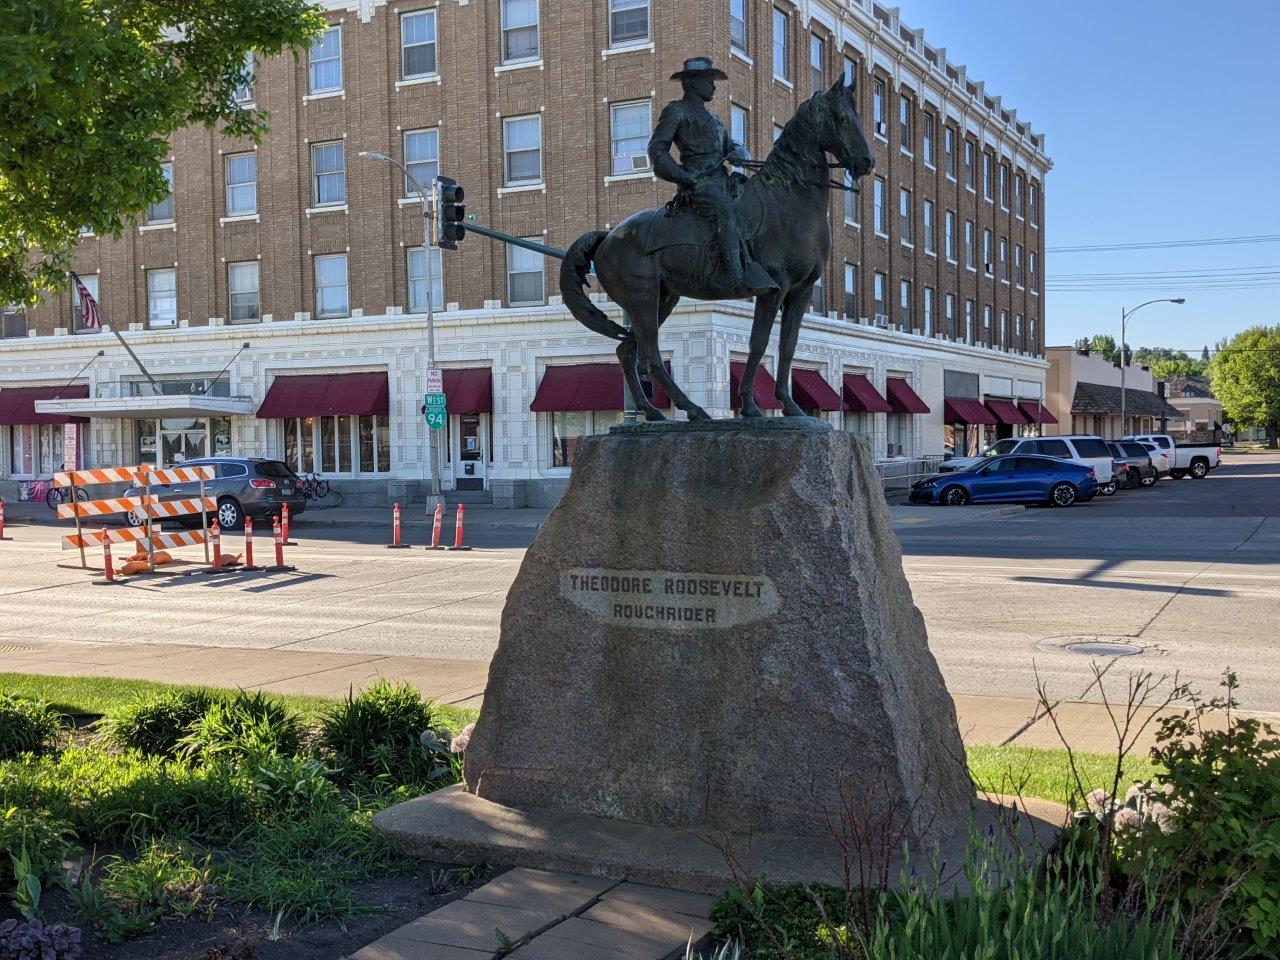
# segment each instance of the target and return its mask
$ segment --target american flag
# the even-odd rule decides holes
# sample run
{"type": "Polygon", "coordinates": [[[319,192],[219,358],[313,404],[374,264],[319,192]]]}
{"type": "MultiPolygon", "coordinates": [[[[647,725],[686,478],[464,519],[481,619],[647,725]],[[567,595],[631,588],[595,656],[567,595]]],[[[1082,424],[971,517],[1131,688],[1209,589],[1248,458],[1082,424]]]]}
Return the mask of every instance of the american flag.
{"type": "Polygon", "coordinates": [[[97,303],[77,274],[71,271],[70,275],[79,298],[82,315],[82,327],[87,328],[101,328],[101,318],[97,303]]]}

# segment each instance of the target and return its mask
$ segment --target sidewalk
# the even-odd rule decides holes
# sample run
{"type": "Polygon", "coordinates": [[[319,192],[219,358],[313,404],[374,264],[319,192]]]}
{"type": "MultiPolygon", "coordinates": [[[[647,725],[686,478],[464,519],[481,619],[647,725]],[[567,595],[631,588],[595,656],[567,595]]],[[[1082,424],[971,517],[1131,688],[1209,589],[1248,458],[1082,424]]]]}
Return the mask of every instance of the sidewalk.
{"type": "MultiPolygon", "coordinates": [[[[214,684],[285,694],[302,694],[338,698],[381,677],[410,682],[428,698],[446,704],[474,708],[480,707],[488,673],[488,662],[391,656],[139,643],[130,644],[48,643],[33,641],[18,648],[0,648],[0,673],[119,677],[182,684],[214,684]]],[[[962,736],[967,744],[1053,748],[1063,746],[1058,734],[1034,700],[964,694],[953,695],[962,736]]],[[[1115,734],[1104,704],[1062,700],[1056,706],[1058,724],[1073,750],[1099,753],[1114,752],[1115,734]]],[[[1152,746],[1149,739],[1138,744],[1140,752],[1152,746]]]]}

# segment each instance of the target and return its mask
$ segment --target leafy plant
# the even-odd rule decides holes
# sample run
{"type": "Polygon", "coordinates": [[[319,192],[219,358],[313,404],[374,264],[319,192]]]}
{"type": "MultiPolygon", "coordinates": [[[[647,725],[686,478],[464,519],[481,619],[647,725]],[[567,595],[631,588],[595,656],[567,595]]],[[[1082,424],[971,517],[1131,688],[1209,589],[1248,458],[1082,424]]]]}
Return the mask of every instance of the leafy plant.
{"type": "Polygon", "coordinates": [[[252,773],[252,788],[254,800],[266,812],[309,809],[335,804],[339,798],[339,789],[327,778],[330,771],[318,759],[273,755],[262,759],[252,773]]]}
{"type": "Polygon", "coordinates": [[[250,693],[242,691],[225,700],[215,700],[204,714],[195,721],[189,734],[180,741],[180,748],[187,756],[214,759],[255,761],[269,754],[296,755],[301,741],[301,724],[297,717],[285,706],[262,692],[250,693]]]}
{"type": "Polygon", "coordinates": [[[175,756],[180,742],[189,735],[197,722],[212,706],[214,698],[208,691],[178,689],[135,700],[108,713],[98,725],[106,741],[120,747],[136,749],[148,755],[175,756]]]}
{"type": "Polygon", "coordinates": [[[44,701],[22,698],[7,694],[0,694],[0,760],[12,759],[24,753],[45,754],[56,748],[60,738],[62,723],[58,714],[44,701]]]}
{"type": "MultiPolygon", "coordinates": [[[[56,820],[43,811],[9,806],[0,810],[0,863],[7,864],[11,857],[24,856],[37,878],[46,883],[56,880],[61,875],[62,863],[72,852],[70,825],[56,820]]],[[[0,883],[0,894],[8,895],[12,890],[7,883],[0,883]]]]}
{"type": "Polygon", "coordinates": [[[79,960],[82,954],[81,930],[62,923],[48,925],[38,919],[16,920],[11,919],[0,922],[0,960],[79,960]]]}
{"type": "Polygon", "coordinates": [[[187,917],[204,906],[211,907],[210,881],[213,873],[211,858],[207,855],[202,856],[183,843],[158,839],[146,844],[136,857],[115,856],[103,861],[100,890],[117,909],[111,921],[104,925],[104,934],[111,940],[125,939],[149,931],[160,920],[168,916],[187,917]]]}
{"type": "Polygon", "coordinates": [[[33,868],[28,854],[25,848],[17,854],[10,855],[15,880],[13,902],[14,908],[27,920],[35,919],[39,913],[39,906],[42,893],[42,885],[40,876],[33,868]]]}
{"type": "Polygon", "coordinates": [[[323,716],[318,742],[323,754],[345,783],[387,784],[392,783],[432,784],[456,779],[448,745],[450,735],[448,730],[435,730],[432,704],[426,702],[410,684],[395,684],[383,679],[357,695],[351,693],[323,716]]]}

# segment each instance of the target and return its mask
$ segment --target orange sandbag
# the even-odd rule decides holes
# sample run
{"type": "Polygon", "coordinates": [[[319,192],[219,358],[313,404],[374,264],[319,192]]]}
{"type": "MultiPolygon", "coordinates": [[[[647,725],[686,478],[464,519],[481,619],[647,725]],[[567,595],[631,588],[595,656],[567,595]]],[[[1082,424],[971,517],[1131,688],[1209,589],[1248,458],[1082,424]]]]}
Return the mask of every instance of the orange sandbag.
{"type": "Polygon", "coordinates": [[[239,554],[233,555],[225,553],[220,553],[220,562],[223,567],[232,566],[240,564],[243,554],[239,554]]]}
{"type": "Polygon", "coordinates": [[[155,551],[154,560],[155,564],[158,565],[172,563],[174,558],[167,552],[162,550],[155,551]]]}
{"type": "Polygon", "coordinates": [[[150,568],[145,556],[141,559],[134,558],[128,561],[116,570],[117,575],[130,575],[143,572],[147,572],[150,568]]]}

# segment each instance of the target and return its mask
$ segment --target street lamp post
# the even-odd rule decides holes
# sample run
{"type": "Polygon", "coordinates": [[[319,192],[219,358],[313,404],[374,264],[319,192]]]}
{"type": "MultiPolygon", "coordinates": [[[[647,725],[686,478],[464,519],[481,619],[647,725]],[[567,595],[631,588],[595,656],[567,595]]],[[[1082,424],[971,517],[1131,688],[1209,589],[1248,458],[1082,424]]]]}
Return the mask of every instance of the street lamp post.
{"type": "Polygon", "coordinates": [[[1145,302],[1131,309],[1122,309],[1121,337],[1119,347],[1119,355],[1121,375],[1120,432],[1121,437],[1125,435],[1126,407],[1126,371],[1127,367],[1126,346],[1126,331],[1127,319],[1143,307],[1156,303],[1170,303],[1180,305],[1185,304],[1185,298],[1160,298],[1145,302]]]}
{"type": "MultiPolygon", "coordinates": [[[[375,151],[360,151],[359,156],[387,162],[399,168],[421,197],[423,208],[423,245],[428,286],[426,301],[427,347],[427,368],[435,368],[434,289],[432,274],[432,236],[431,221],[434,215],[436,181],[432,179],[430,191],[399,161],[381,152],[375,151]]],[[[430,467],[432,490],[432,509],[437,504],[443,504],[440,451],[436,448],[443,431],[428,430],[427,454],[430,467]]]]}

